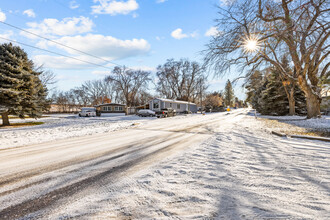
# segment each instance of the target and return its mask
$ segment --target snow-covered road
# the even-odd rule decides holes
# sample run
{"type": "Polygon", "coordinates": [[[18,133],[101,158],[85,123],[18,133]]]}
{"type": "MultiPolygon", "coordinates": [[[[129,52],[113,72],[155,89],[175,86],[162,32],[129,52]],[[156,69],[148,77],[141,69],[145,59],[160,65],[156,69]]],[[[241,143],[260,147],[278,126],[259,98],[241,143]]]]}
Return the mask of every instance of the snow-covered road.
{"type": "Polygon", "coordinates": [[[330,144],[325,142],[287,139],[273,136],[261,126],[262,122],[247,114],[247,110],[239,110],[229,113],[217,113],[206,115],[196,115],[153,120],[124,130],[60,140],[28,146],[0,150],[0,219],[64,219],[68,218],[87,219],[104,219],[115,218],[124,219],[181,218],[255,219],[294,218],[328,219],[330,211],[330,144]]]}

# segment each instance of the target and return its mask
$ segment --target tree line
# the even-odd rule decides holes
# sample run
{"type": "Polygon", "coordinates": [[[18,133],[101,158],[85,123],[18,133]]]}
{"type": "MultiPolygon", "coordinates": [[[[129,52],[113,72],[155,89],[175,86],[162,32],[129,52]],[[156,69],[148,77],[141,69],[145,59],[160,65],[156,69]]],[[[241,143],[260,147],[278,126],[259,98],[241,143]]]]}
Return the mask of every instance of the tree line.
{"type": "Polygon", "coordinates": [[[154,86],[158,96],[165,98],[200,103],[203,98],[206,94],[206,89],[208,88],[207,77],[203,68],[196,62],[192,62],[186,59],[182,59],[177,61],[170,59],[163,65],[158,65],[156,73],[156,80],[152,81],[152,74],[150,71],[136,70],[118,66],[114,67],[112,71],[102,79],[85,81],[82,85],[65,92],[54,90],[51,96],[52,103],[59,105],[62,111],[69,111],[78,107],[85,106],[92,106],[111,102],[123,104],[129,107],[144,105],[155,96],[150,91],[150,86],[154,86]]]}
{"type": "Polygon", "coordinates": [[[92,106],[100,104],[113,102],[125,104],[129,107],[142,105],[147,103],[154,95],[150,93],[150,86],[154,85],[158,96],[166,98],[202,103],[203,99],[206,95],[206,89],[208,88],[207,77],[205,71],[200,64],[184,59],[176,61],[172,59],[166,61],[165,65],[159,65],[156,74],[157,78],[155,83],[152,79],[152,74],[150,71],[136,70],[118,66],[109,71],[109,74],[102,79],[85,81],[82,85],[67,91],[52,90],[51,95],[46,86],[56,83],[54,73],[34,64],[28,57],[27,53],[22,48],[9,44],[0,44],[0,112],[2,119],[4,125],[9,125],[9,115],[17,115],[23,119],[26,115],[33,117],[40,117],[42,113],[48,110],[51,104],[58,104],[63,112],[71,109],[83,106],[92,106]]]}

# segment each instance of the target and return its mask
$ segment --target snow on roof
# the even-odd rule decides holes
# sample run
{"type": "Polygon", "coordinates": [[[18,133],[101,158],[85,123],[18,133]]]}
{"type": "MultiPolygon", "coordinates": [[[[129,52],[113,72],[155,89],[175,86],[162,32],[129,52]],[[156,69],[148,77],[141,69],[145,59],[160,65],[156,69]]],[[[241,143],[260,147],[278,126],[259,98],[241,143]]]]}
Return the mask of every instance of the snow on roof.
{"type": "Polygon", "coordinates": [[[197,105],[195,104],[196,103],[183,101],[171,99],[159,98],[155,98],[155,99],[165,102],[177,103],[184,104],[188,104],[189,103],[191,105],[197,105]]]}
{"type": "Polygon", "coordinates": [[[95,105],[95,107],[104,106],[115,105],[122,106],[126,106],[124,104],[110,103],[104,103],[106,104],[95,105]]]}

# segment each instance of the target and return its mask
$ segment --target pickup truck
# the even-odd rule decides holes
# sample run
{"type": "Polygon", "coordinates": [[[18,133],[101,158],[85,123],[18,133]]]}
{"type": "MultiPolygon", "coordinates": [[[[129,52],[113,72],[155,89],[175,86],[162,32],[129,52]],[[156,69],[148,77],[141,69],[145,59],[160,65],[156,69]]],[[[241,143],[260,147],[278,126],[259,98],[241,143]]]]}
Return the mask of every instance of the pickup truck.
{"type": "Polygon", "coordinates": [[[156,111],[155,113],[158,118],[161,118],[172,117],[176,115],[176,110],[171,108],[166,108],[164,109],[159,110],[161,111],[156,111]]]}

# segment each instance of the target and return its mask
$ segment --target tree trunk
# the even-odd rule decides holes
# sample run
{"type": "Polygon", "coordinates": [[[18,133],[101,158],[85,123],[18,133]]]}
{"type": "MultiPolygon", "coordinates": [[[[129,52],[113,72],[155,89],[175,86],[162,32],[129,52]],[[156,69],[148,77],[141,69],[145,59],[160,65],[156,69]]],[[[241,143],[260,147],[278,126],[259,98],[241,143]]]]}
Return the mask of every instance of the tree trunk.
{"type": "Polygon", "coordinates": [[[5,113],[1,113],[2,119],[2,125],[5,126],[9,126],[10,125],[9,120],[8,114],[9,116],[8,112],[3,112],[5,113]]]}
{"type": "Polygon", "coordinates": [[[319,117],[321,116],[320,111],[320,103],[321,101],[318,96],[310,92],[306,96],[307,114],[307,118],[314,118],[319,117]]]}
{"type": "Polygon", "coordinates": [[[289,102],[289,115],[291,116],[295,115],[295,102],[294,97],[290,97],[289,102]]]}
{"type": "Polygon", "coordinates": [[[301,76],[298,77],[298,82],[300,87],[303,91],[305,94],[306,100],[307,114],[307,118],[314,118],[319,117],[321,116],[320,109],[321,98],[320,97],[315,90],[314,93],[310,85],[309,86],[305,78],[301,76]]]}
{"type": "Polygon", "coordinates": [[[293,86],[290,91],[288,98],[289,104],[289,115],[291,116],[295,115],[295,105],[294,90],[294,86],[293,86]]]}

